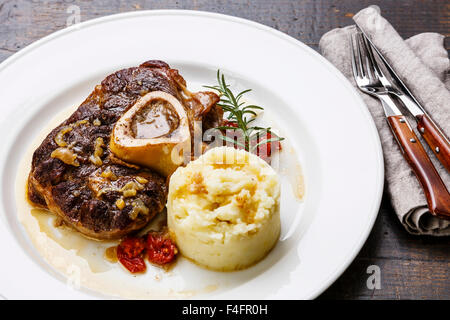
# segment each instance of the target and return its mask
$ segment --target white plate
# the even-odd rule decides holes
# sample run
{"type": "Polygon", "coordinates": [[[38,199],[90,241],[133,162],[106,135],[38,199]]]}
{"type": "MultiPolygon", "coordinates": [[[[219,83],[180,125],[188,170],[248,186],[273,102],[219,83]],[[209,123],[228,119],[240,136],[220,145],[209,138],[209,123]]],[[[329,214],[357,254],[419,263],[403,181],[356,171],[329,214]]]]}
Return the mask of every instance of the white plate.
{"type": "MultiPolygon", "coordinates": [[[[87,289],[73,290],[66,285],[64,277],[54,271],[38,254],[17,218],[13,186],[19,163],[32,139],[62,107],[79,104],[102,78],[120,68],[133,66],[150,59],[162,59],[179,70],[189,83],[214,83],[215,70],[220,67],[238,86],[254,88],[252,98],[273,113],[299,155],[305,176],[307,194],[298,212],[282,212],[283,232],[281,241],[263,262],[245,271],[233,273],[214,273],[216,278],[225,280],[222,288],[195,297],[216,299],[243,298],[304,299],[316,297],[337,279],[355,257],[364,243],[376,218],[382,195],[384,170],[380,142],[375,126],[363,102],[348,81],[326,60],[304,44],[274,29],[244,19],[203,12],[162,10],[126,13],[93,20],[59,31],[34,43],[0,64],[0,93],[2,120],[0,131],[2,139],[1,148],[0,240],[2,251],[0,267],[0,294],[8,298],[82,298],[99,297],[87,289]],[[221,44],[221,39],[229,39],[228,43],[221,44]]],[[[198,271],[183,273],[184,263],[178,277],[188,283],[201,280],[203,274],[210,276],[211,272],[188,266],[198,271]]]]}

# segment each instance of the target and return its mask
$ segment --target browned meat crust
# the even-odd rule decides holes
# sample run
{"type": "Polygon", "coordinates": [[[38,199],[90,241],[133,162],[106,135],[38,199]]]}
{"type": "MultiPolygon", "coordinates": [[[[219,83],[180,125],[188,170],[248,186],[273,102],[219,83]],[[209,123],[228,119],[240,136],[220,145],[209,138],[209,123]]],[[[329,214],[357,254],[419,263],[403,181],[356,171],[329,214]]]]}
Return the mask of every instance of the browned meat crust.
{"type": "Polygon", "coordinates": [[[206,106],[196,106],[197,111],[193,111],[187,101],[193,99],[181,93],[186,89],[184,79],[163,61],[148,61],[139,66],[118,71],[105,78],[70,117],[51,132],[34,152],[28,186],[28,196],[30,201],[37,206],[47,208],[58,215],[68,224],[89,237],[100,239],[108,239],[119,238],[131,232],[142,228],[159,212],[164,208],[167,195],[167,184],[164,178],[156,173],[124,162],[114,157],[109,148],[110,135],[114,125],[121,115],[133,105],[139,97],[151,91],[164,91],[178,98],[186,107],[189,117],[197,116],[198,110],[204,110],[204,115],[214,112],[209,118],[217,118],[216,98],[212,97],[206,106]],[[62,150],[66,158],[51,156],[56,149],[62,150]]]}

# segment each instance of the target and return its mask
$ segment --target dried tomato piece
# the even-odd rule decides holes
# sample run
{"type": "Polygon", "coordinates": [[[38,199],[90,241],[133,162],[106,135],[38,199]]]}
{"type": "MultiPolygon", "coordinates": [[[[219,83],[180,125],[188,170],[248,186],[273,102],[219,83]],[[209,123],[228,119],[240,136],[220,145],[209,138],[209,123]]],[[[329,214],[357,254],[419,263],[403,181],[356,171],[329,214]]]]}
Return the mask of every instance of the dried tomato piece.
{"type": "Polygon", "coordinates": [[[135,258],[141,255],[145,248],[145,240],[142,238],[132,237],[130,237],[125,239],[120,243],[119,247],[121,247],[123,252],[124,256],[131,259],[131,258],[135,258]]]}
{"type": "Polygon", "coordinates": [[[117,248],[117,256],[119,261],[126,269],[132,273],[140,273],[145,271],[146,269],[146,265],[144,259],[140,256],[135,257],[133,258],[129,258],[120,244],[117,248]]]}
{"type": "MultiPolygon", "coordinates": [[[[279,151],[282,149],[280,141],[270,141],[272,142],[263,143],[256,148],[256,155],[257,155],[266,161],[269,162],[273,150],[279,151]]],[[[256,143],[260,143],[272,139],[273,136],[277,138],[277,136],[270,132],[268,132],[261,136],[258,136],[257,141],[256,143]]]]}
{"type": "Polygon", "coordinates": [[[224,120],[224,126],[233,127],[238,128],[238,124],[236,122],[228,120],[224,120]]]}
{"type": "MultiPolygon", "coordinates": [[[[234,147],[236,149],[245,149],[242,144],[245,144],[245,140],[241,129],[234,130],[230,129],[227,129],[225,133],[228,138],[233,140],[235,142],[233,143],[229,141],[224,141],[222,142],[226,145],[234,147]]],[[[238,123],[227,120],[224,120],[224,126],[238,128],[238,123]]]]}
{"type": "Polygon", "coordinates": [[[153,233],[148,233],[147,238],[147,253],[149,261],[155,264],[162,265],[168,264],[173,261],[175,257],[178,252],[176,245],[168,238],[163,235],[165,234],[152,232],[153,233]]]}
{"type": "MultiPolygon", "coordinates": [[[[237,143],[245,144],[246,151],[256,144],[263,142],[256,149],[253,153],[254,153],[266,161],[270,163],[270,159],[273,151],[277,150],[278,152],[282,149],[280,141],[271,141],[264,143],[264,141],[267,141],[277,136],[271,132],[267,132],[260,134],[253,135],[250,142],[244,143],[242,133],[239,129],[235,131],[231,130],[227,130],[227,137],[232,139],[235,141],[234,148],[239,149],[243,149],[245,148],[237,143]]],[[[233,127],[238,128],[238,124],[235,122],[227,120],[224,120],[224,126],[233,127]]]]}
{"type": "Polygon", "coordinates": [[[141,238],[134,237],[130,237],[125,239],[121,242],[117,248],[117,257],[120,263],[128,270],[132,273],[145,272],[146,268],[145,262],[142,256],[145,249],[145,240],[141,238]]]}

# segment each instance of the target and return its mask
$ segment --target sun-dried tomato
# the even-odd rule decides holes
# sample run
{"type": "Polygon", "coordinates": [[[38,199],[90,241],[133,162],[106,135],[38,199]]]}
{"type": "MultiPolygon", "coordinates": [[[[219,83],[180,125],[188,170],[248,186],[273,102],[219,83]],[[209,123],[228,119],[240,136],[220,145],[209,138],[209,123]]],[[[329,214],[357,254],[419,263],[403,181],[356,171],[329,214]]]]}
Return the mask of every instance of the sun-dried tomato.
{"type": "Polygon", "coordinates": [[[117,248],[117,254],[118,260],[126,269],[132,273],[140,273],[146,271],[146,265],[144,260],[142,256],[138,256],[131,258],[130,259],[126,253],[125,253],[124,249],[120,244],[117,248]]]}
{"type": "Polygon", "coordinates": [[[271,137],[276,137],[273,133],[269,132],[268,132],[263,135],[258,137],[255,144],[259,143],[263,142],[263,143],[256,148],[256,155],[257,155],[266,161],[270,163],[270,159],[272,155],[272,151],[279,151],[282,149],[280,141],[273,141],[265,143],[264,142],[269,140],[273,138],[271,137]]]}
{"type": "MultiPolygon", "coordinates": [[[[259,143],[263,142],[264,143],[255,148],[257,149],[252,152],[257,155],[266,161],[270,163],[270,159],[272,155],[272,151],[279,151],[282,149],[280,141],[272,141],[265,143],[263,141],[267,141],[277,136],[270,132],[266,132],[260,135],[253,135],[250,142],[245,143],[242,134],[239,130],[234,131],[230,129],[231,130],[227,130],[227,136],[235,141],[234,147],[237,149],[244,149],[244,147],[238,144],[238,142],[246,145],[245,149],[248,150],[253,146],[259,143]]],[[[224,122],[224,126],[233,127],[238,128],[238,123],[226,120],[224,122]]]]}
{"type": "Polygon", "coordinates": [[[224,126],[233,127],[237,128],[238,126],[239,125],[235,122],[228,120],[224,120],[224,126]]]}
{"type": "Polygon", "coordinates": [[[155,264],[162,265],[168,264],[173,261],[178,251],[176,246],[169,238],[165,237],[163,233],[150,232],[147,236],[147,253],[149,261],[155,264]]]}
{"type": "Polygon", "coordinates": [[[145,247],[145,240],[141,238],[134,237],[130,237],[125,239],[118,245],[124,250],[122,250],[124,254],[127,258],[134,258],[140,256],[143,251],[144,251],[145,247]]]}
{"type": "MultiPolygon", "coordinates": [[[[228,146],[232,146],[236,149],[245,149],[243,145],[245,142],[244,136],[242,130],[240,129],[235,130],[231,129],[228,129],[224,131],[227,137],[228,137],[228,141],[223,141],[224,144],[228,146]],[[234,141],[234,143],[231,142],[230,139],[234,141]]],[[[238,128],[238,123],[227,120],[224,120],[224,126],[238,128]]]]}

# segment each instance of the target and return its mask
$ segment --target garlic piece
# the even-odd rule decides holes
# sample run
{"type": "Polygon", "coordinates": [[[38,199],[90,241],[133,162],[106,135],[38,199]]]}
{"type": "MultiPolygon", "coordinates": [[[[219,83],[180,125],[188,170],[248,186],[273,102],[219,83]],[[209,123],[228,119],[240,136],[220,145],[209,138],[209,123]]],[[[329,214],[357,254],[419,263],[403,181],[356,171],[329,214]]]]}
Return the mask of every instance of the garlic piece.
{"type": "Polygon", "coordinates": [[[130,219],[135,220],[140,213],[141,213],[144,215],[148,215],[149,211],[149,208],[145,206],[144,202],[142,200],[138,199],[132,202],[132,207],[133,207],[129,214],[130,219]]]}
{"type": "Polygon", "coordinates": [[[103,163],[100,157],[103,155],[103,151],[102,147],[106,146],[104,144],[103,138],[99,137],[98,137],[95,142],[94,150],[94,154],[89,157],[89,159],[91,162],[97,166],[99,166],[103,163]]]}
{"type": "Polygon", "coordinates": [[[117,207],[121,210],[125,207],[125,203],[123,199],[122,198],[118,198],[120,199],[117,199],[115,203],[117,207]]]}
{"type": "Polygon", "coordinates": [[[144,184],[148,182],[148,180],[140,176],[137,176],[136,179],[139,183],[144,184]]]}
{"type": "Polygon", "coordinates": [[[122,192],[124,198],[136,196],[138,190],[142,190],[143,188],[143,187],[140,183],[132,181],[131,181],[127,183],[120,189],[120,192],[122,192]]]}
{"type": "Polygon", "coordinates": [[[77,160],[77,156],[73,151],[69,149],[64,147],[62,147],[55,149],[51,154],[51,158],[56,158],[64,162],[64,163],[78,167],[80,165],[78,161],[77,160]]]}
{"type": "Polygon", "coordinates": [[[65,147],[67,146],[67,142],[64,139],[64,135],[69,132],[72,131],[72,127],[68,126],[64,126],[56,135],[54,141],[61,147],[65,147]]]}
{"type": "Polygon", "coordinates": [[[113,181],[116,181],[118,178],[111,170],[109,167],[104,171],[102,172],[100,176],[104,178],[107,178],[113,181]]]}

